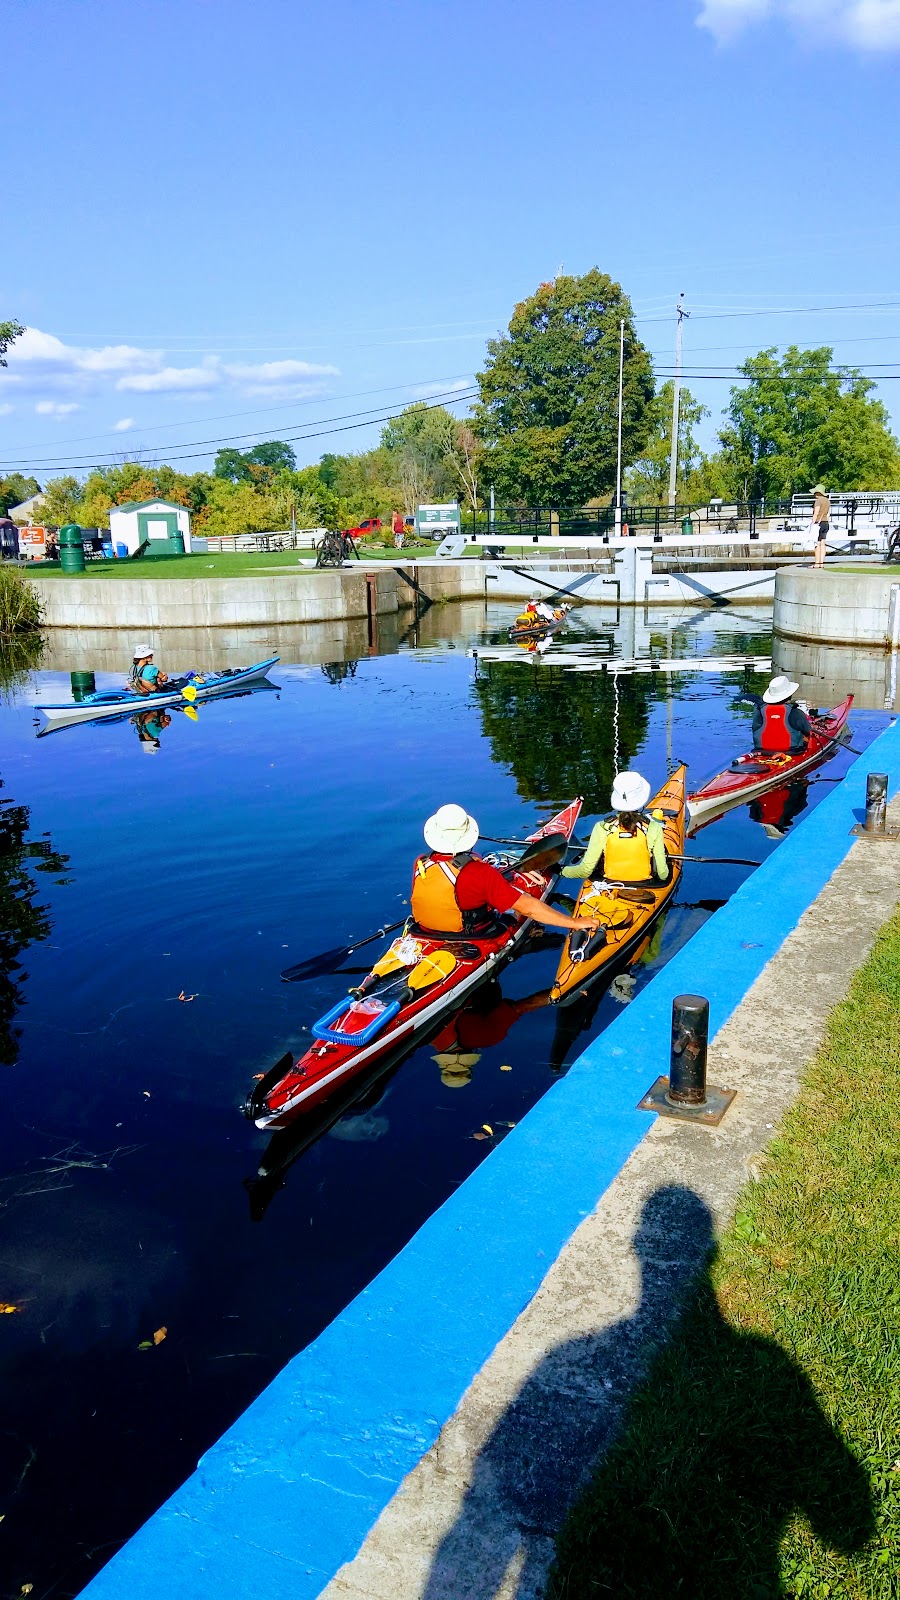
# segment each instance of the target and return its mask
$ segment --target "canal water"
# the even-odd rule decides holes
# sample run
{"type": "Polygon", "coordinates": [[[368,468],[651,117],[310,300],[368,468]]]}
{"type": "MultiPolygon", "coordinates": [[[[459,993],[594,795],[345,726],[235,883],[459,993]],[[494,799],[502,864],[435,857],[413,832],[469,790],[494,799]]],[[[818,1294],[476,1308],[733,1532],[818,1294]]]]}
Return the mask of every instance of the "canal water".
{"type": "MultiPolygon", "coordinates": [[[[578,1009],[558,1012],[545,1003],[559,951],[551,937],[536,941],[469,1012],[346,1105],[273,1145],[240,1114],[255,1075],[309,1040],[308,1026],[355,980],[331,975],[288,986],[280,969],[404,915],[423,818],[448,799],[471,809],[486,834],[520,838],[575,794],[585,795],[585,818],[605,810],[615,766],[638,766],[656,786],[679,759],[699,782],[749,745],[749,709],[737,702],[741,671],[579,676],[527,659],[476,667],[466,648],[503,637],[515,607],[436,607],[416,626],[372,644],[373,654],[304,660],[304,631],[296,629],[266,690],[173,713],[149,730],[128,720],[36,735],[34,701],[69,697],[64,637],[49,648],[56,669],[7,674],[0,714],[0,1054],[6,1095],[0,1138],[0,1552],[5,1593],[71,1596],[192,1469],[201,1454],[271,1377],[361,1290],[640,988],[753,869],[744,866],[688,865],[673,908],[637,967],[578,1009]]],[[[613,623],[606,612],[583,608],[568,633],[600,653],[692,657],[769,652],[766,614],[695,611],[613,623]]],[[[760,822],[744,808],[700,832],[694,851],[762,860],[853,758],[843,753],[760,822]]],[[[883,715],[865,711],[852,721],[859,749],[884,726],[883,715]]],[[[223,659],[249,660],[239,635],[222,636],[223,659]]],[[[122,681],[98,670],[99,688],[122,681]]]]}

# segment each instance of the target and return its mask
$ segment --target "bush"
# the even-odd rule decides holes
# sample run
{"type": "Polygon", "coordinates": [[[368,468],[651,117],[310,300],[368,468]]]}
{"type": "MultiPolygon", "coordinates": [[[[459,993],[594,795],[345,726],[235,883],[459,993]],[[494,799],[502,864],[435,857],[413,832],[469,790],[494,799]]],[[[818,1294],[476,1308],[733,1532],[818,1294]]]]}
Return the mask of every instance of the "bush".
{"type": "Polygon", "coordinates": [[[42,616],[42,608],[38,592],[25,576],[16,568],[4,566],[0,568],[0,635],[34,633],[39,630],[42,616]]]}

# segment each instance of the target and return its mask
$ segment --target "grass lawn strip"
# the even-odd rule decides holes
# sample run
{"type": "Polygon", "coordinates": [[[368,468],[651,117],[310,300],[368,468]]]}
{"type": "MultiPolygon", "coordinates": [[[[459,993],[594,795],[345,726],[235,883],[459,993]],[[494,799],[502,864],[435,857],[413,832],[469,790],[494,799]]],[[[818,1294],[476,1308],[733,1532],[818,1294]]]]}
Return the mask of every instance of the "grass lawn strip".
{"type": "MultiPolygon", "coordinates": [[[[153,557],[143,560],[89,561],[83,575],[75,575],[86,579],[177,579],[219,577],[239,577],[315,571],[315,552],[231,552],[225,551],[166,557],[153,557]]],[[[385,561],[398,566],[434,554],[435,545],[399,550],[361,548],[359,562],[347,563],[346,570],[362,569],[373,561],[385,561]]],[[[69,577],[59,566],[36,564],[34,572],[27,575],[38,578],[69,577]]]]}
{"type": "Polygon", "coordinates": [[[734,1221],[668,1345],[632,1402],[624,1431],[571,1514],[559,1542],[550,1596],[555,1600],[602,1596],[738,1600],[777,1597],[900,1597],[900,913],[889,922],[829,1022],[823,1045],[804,1076],[803,1089],[738,1203],[734,1221]]]}

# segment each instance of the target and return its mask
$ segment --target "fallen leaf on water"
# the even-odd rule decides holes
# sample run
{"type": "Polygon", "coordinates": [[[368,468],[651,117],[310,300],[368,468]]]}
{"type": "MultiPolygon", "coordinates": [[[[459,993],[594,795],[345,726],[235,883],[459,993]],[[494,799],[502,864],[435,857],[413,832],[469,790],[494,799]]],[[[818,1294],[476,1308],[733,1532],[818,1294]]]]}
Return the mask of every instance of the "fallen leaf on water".
{"type": "Polygon", "coordinates": [[[33,1588],[33,1584],[29,1582],[30,1583],[23,1584],[20,1590],[20,1594],[24,1596],[30,1594],[33,1588]]]}
{"type": "Polygon", "coordinates": [[[0,1314],[13,1314],[21,1310],[21,1305],[19,1304],[7,1302],[0,1302],[0,1314]]]}
{"type": "Polygon", "coordinates": [[[484,1123],[482,1126],[484,1132],[490,1136],[493,1136],[493,1129],[490,1124],[484,1123]]]}
{"type": "Polygon", "coordinates": [[[152,1340],[146,1340],[141,1342],[137,1348],[140,1350],[148,1350],[154,1348],[152,1340]]]}
{"type": "Polygon", "coordinates": [[[487,1140],[489,1136],[485,1133],[481,1131],[476,1131],[471,1137],[476,1140],[481,1141],[487,1140]]]}
{"type": "Polygon", "coordinates": [[[167,1328],[163,1326],[154,1331],[153,1340],[154,1345],[159,1345],[164,1341],[167,1335],[167,1328]]]}
{"type": "Polygon", "coordinates": [[[197,998],[197,994],[187,994],[182,990],[178,997],[179,1000],[186,1003],[193,1001],[197,998]]]}
{"type": "Polygon", "coordinates": [[[146,1099],[151,1097],[151,1095],[150,1091],[143,1091],[143,1095],[146,1099]]]}
{"type": "Polygon", "coordinates": [[[500,1065],[500,1070],[503,1072],[511,1072],[513,1069],[511,1065],[507,1064],[500,1065]]]}
{"type": "Polygon", "coordinates": [[[261,1073],[253,1074],[253,1081],[260,1081],[264,1078],[265,1074],[261,1073]]]}

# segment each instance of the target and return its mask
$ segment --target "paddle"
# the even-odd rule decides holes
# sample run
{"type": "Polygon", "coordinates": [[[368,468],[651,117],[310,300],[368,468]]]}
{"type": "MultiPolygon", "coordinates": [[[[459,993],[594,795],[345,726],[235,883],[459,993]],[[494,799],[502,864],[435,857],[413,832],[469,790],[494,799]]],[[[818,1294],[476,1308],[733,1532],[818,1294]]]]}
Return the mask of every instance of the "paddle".
{"type": "Polygon", "coordinates": [[[368,937],[356,942],[321,953],[282,971],[280,975],[283,981],[296,981],[330,972],[348,956],[364,946],[381,938],[403,926],[405,918],[393,924],[381,927],[368,937]]]}
{"type": "Polygon", "coordinates": [[[702,857],[694,855],[682,855],[667,852],[667,859],[684,862],[697,862],[707,864],[736,864],[757,867],[761,865],[761,861],[742,858],[714,857],[702,857]]]}

